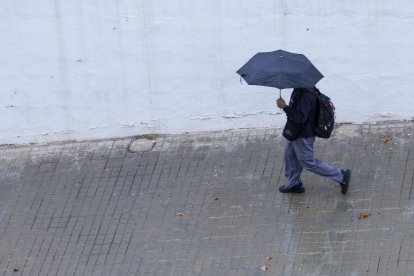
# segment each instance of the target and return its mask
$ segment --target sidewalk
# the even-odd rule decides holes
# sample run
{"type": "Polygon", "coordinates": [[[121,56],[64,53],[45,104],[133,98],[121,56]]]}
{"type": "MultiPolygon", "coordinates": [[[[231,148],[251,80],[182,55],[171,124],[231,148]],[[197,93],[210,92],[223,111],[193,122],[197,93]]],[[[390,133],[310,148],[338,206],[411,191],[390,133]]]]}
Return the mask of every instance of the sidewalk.
{"type": "Polygon", "coordinates": [[[334,137],[329,140],[318,139],[315,145],[316,156],[336,166],[353,169],[352,183],[347,195],[342,195],[338,184],[306,172],[303,177],[306,193],[293,195],[278,193],[278,185],[284,182],[283,161],[283,142],[280,129],[245,130],[178,135],[158,136],[153,150],[146,152],[129,153],[128,147],[134,138],[21,147],[0,146],[0,275],[222,275],[226,276],[253,275],[414,275],[414,195],[413,191],[414,155],[414,122],[391,122],[372,125],[342,125],[336,129],[334,137]],[[359,220],[360,212],[366,212],[368,217],[359,220]]]}

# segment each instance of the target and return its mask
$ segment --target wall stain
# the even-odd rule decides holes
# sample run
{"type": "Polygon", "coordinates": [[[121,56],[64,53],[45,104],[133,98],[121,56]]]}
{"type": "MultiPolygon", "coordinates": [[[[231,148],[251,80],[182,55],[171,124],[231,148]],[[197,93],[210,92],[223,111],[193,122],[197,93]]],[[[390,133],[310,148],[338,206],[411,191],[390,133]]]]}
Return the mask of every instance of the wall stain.
{"type": "Polygon", "coordinates": [[[71,93],[67,62],[67,56],[66,58],[65,48],[64,33],[62,23],[63,20],[59,6],[59,0],[55,0],[55,12],[57,28],[58,50],[58,55],[60,75],[59,77],[60,83],[60,91],[58,91],[62,97],[62,101],[61,103],[63,108],[65,129],[70,129],[71,127],[72,120],[70,104],[71,98],[71,93]]]}
{"type": "Polygon", "coordinates": [[[281,115],[284,113],[280,111],[259,111],[257,112],[245,112],[229,114],[208,114],[197,116],[191,117],[190,120],[206,120],[218,118],[232,119],[259,115],[272,115],[270,116],[277,115],[281,115]]]}

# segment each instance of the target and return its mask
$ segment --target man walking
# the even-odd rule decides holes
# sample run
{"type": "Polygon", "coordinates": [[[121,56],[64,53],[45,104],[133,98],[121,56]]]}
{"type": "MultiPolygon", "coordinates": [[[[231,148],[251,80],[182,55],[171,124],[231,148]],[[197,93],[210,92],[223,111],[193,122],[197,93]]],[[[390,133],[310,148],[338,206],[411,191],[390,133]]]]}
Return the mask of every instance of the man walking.
{"type": "Polygon", "coordinates": [[[285,112],[287,116],[287,122],[283,131],[283,135],[286,139],[285,148],[285,175],[287,179],[287,183],[279,187],[279,191],[283,193],[303,193],[305,190],[300,176],[304,168],[305,169],[321,176],[327,177],[339,183],[340,185],[342,194],[346,194],[350,184],[351,172],[349,169],[339,169],[315,158],[314,155],[313,145],[315,140],[315,135],[313,130],[317,108],[317,97],[315,93],[318,91],[316,87],[312,88],[295,88],[292,93],[288,106],[282,98],[277,99],[277,106],[285,112]]]}

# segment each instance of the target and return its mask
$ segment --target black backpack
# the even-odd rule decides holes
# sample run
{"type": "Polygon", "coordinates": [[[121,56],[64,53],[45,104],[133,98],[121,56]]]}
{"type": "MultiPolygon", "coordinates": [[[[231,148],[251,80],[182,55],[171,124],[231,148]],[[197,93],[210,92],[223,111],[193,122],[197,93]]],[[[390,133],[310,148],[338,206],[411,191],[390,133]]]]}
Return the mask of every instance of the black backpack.
{"type": "Polygon", "coordinates": [[[324,138],[326,139],[330,137],[334,128],[335,122],[335,107],[330,98],[319,91],[319,89],[315,88],[315,93],[318,99],[317,104],[316,110],[315,123],[314,132],[317,137],[324,138]]]}

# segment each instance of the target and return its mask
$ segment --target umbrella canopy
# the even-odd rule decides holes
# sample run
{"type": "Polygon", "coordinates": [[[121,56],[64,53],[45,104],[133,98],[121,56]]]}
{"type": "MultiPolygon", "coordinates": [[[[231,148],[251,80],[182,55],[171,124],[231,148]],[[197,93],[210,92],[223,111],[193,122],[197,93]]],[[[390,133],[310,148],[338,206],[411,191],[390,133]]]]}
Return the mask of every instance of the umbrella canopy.
{"type": "Polygon", "coordinates": [[[264,52],[258,53],[254,56],[236,72],[250,85],[268,86],[281,89],[288,88],[307,88],[314,87],[315,85],[323,76],[311,62],[302,54],[291,53],[283,50],[279,50],[271,52],[264,52]]]}

